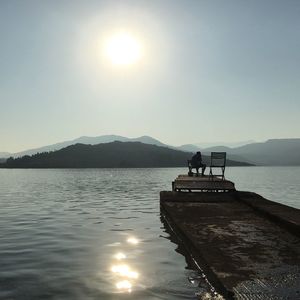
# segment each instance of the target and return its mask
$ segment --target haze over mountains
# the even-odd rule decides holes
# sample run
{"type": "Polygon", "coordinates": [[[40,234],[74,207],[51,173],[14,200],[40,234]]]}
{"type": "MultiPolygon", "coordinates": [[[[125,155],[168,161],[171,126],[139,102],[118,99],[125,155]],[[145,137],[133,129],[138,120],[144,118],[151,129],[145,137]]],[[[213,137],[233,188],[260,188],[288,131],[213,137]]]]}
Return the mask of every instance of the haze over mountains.
{"type": "Polygon", "coordinates": [[[182,151],[193,152],[200,150],[209,156],[211,151],[226,151],[229,159],[246,162],[257,165],[300,165],[300,139],[271,139],[265,142],[257,143],[250,143],[245,145],[246,141],[234,144],[236,145],[240,144],[242,146],[234,147],[230,147],[222,145],[206,148],[200,147],[201,143],[193,144],[187,144],[177,147],[165,144],[149,136],[143,136],[136,138],[130,138],[117,135],[105,135],[101,136],[93,137],[84,136],[71,140],[42,147],[11,154],[6,152],[0,152],[0,158],[6,158],[10,156],[17,157],[39,153],[59,150],[68,146],[80,143],[81,144],[86,144],[95,145],[103,143],[110,143],[115,141],[128,142],[140,142],[146,144],[154,145],[182,151]]]}
{"type": "Polygon", "coordinates": [[[184,151],[188,151],[195,152],[199,150],[201,150],[212,147],[216,147],[221,145],[223,146],[232,148],[241,146],[246,145],[251,143],[255,143],[256,142],[252,140],[249,140],[245,141],[235,142],[231,143],[223,142],[205,143],[205,142],[200,143],[186,144],[176,147],[178,149],[184,151]]]}
{"type": "Polygon", "coordinates": [[[122,136],[116,135],[101,135],[103,136],[90,137],[86,136],[82,136],[78,138],[71,140],[66,141],[45,146],[31,149],[15,153],[1,152],[3,153],[2,157],[6,157],[6,158],[10,156],[15,157],[20,157],[26,155],[32,155],[38,153],[47,152],[52,151],[59,150],[68,146],[80,143],[83,144],[87,144],[94,145],[102,143],[108,143],[116,141],[127,142],[131,141],[132,142],[141,142],[147,144],[151,144],[159,146],[163,146],[167,147],[167,145],[162,143],[159,141],[149,136],[143,136],[136,138],[130,138],[122,136]]]}
{"type": "Polygon", "coordinates": [[[223,143],[219,142],[213,143],[201,143],[187,144],[179,146],[178,147],[165,144],[154,138],[149,136],[143,136],[135,138],[130,138],[118,135],[103,135],[101,136],[92,137],[86,136],[82,136],[78,138],[41,147],[26,150],[19,152],[14,153],[4,152],[0,152],[0,158],[16,157],[20,157],[26,155],[30,155],[43,152],[47,152],[61,149],[68,146],[78,143],[95,145],[101,143],[107,143],[115,141],[129,142],[130,141],[134,142],[136,141],[141,142],[147,144],[151,144],[159,146],[163,146],[184,151],[188,151],[193,152],[210,147],[220,145],[230,147],[244,145],[254,141],[245,141],[233,143],[223,143]]]}
{"type": "Polygon", "coordinates": [[[8,157],[12,154],[8,152],[0,152],[0,156],[1,158],[8,157]]]}

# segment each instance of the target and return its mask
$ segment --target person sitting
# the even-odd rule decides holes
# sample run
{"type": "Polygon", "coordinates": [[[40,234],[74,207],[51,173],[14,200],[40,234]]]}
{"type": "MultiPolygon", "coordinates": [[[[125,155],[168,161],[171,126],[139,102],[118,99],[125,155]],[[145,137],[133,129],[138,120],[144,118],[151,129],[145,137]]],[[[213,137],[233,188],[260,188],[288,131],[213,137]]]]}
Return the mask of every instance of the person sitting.
{"type": "Polygon", "coordinates": [[[202,168],[202,174],[200,175],[204,176],[204,173],[206,168],[206,164],[203,164],[202,161],[202,156],[200,151],[199,151],[194,155],[193,156],[191,160],[188,160],[189,173],[188,173],[191,177],[192,175],[192,168],[195,168],[197,173],[197,177],[199,174],[199,168],[202,168]]]}

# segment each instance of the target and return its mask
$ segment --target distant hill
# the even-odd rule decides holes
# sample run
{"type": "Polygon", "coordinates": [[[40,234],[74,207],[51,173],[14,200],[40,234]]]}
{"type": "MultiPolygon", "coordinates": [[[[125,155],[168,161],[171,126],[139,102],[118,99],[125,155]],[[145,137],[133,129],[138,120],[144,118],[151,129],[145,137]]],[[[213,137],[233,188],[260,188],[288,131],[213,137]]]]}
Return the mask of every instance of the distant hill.
{"type": "Polygon", "coordinates": [[[229,143],[224,141],[222,142],[218,141],[220,142],[203,143],[203,142],[194,143],[192,144],[203,149],[219,146],[221,145],[227,147],[234,148],[249,144],[254,143],[256,142],[253,140],[243,140],[245,141],[233,142],[229,142],[229,143]]]}
{"type": "MultiPolygon", "coordinates": [[[[5,163],[0,165],[3,168],[104,168],[159,167],[183,167],[187,166],[187,159],[191,158],[192,153],[175,150],[169,148],[137,142],[113,142],[109,143],[103,143],[96,145],[77,144],[66,147],[57,151],[41,153],[14,159],[10,158],[5,163]]],[[[248,165],[247,163],[232,161],[228,161],[228,165],[237,166],[243,166],[248,165]]],[[[207,164],[210,157],[204,156],[203,159],[207,164]]]]}
{"type": "Polygon", "coordinates": [[[196,146],[192,144],[185,144],[183,145],[182,145],[178,147],[176,147],[178,150],[190,152],[196,152],[201,150],[200,147],[196,146]]]}
{"type": "Polygon", "coordinates": [[[251,163],[258,165],[289,166],[300,166],[300,139],[271,139],[267,141],[262,143],[253,143],[239,147],[234,148],[224,147],[214,147],[203,149],[203,153],[209,153],[212,151],[227,151],[229,159],[239,160],[251,163]]]}
{"type": "Polygon", "coordinates": [[[6,158],[12,155],[10,154],[12,153],[7,152],[0,152],[0,158],[6,158]]]}
{"type": "Polygon", "coordinates": [[[6,153],[0,157],[6,158],[10,156],[15,157],[21,157],[27,155],[32,155],[38,153],[47,152],[52,151],[59,150],[68,146],[80,143],[83,144],[88,144],[93,145],[101,143],[108,143],[116,141],[120,141],[124,142],[131,141],[138,141],[147,144],[151,144],[161,146],[168,146],[149,136],[143,136],[136,138],[130,138],[122,136],[116,135],[103,135],[94,137],[84,136],[71,140],[66,141],[45,146],[37,148],[30,149],[23,151],[15,153],[6,153]]]}

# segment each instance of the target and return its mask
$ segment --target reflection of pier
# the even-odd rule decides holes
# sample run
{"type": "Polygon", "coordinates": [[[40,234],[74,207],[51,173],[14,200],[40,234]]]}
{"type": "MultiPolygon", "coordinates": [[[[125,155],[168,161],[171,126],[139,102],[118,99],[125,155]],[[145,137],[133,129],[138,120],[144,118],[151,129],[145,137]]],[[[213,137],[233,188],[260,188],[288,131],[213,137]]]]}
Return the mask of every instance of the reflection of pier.
{"type": "Polygon", "coordinates": [[[176,233],[187,250],[217,289],[228,298],[247,299],[300,299],[300,210],[267,200],[254,193],[246,192],[238,192],[233,190],[229,193],[169,192],[161,192],[160,198],[163,215],[176,233]]]}

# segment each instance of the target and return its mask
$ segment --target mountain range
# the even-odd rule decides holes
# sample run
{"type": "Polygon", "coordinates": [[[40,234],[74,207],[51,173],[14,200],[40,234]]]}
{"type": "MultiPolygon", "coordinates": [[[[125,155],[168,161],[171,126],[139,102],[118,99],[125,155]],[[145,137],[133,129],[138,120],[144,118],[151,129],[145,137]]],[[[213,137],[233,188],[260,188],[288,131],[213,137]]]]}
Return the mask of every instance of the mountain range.
{"type": "Polygon", "coordinates": [[[300,139],[270,139],[265,142],[261,143],[254,143],[246,145],[239,147],[233,148],[221,146],[208,148],[202,151],[207,154],[213,151],[223,151],[227,152],[229,158],[231,159],[243,161],[258,165],[291,166],[295,165],[300,166],[300,139]]]}
{"type": "MultiPolygon", "coordinates": [[[[72,145],[56,151],[39,153],[31,156],[27,155],[19,158],[10,158],[4,163],[0,165],[3,168],[114,168],[167,167],[187,167],[187,160],[191,158],[191,153],[160,146],[147,144],[139,142],[124,142],[117,141],[109,143],[101,143],[96,145],[78,144],[72,145]]],[[[246,163],[228,160],[227,164],[231,166],[245,166],[250,165],[246,163]]],[[[203,156],[203,162],[209,163],[209,156],[203,156]]]]}
{"type": "Polygon", "coordinates": [[[59,150],[68,146],[76,144],[87,144],[94,145],[102,143],[108,143],[116,141],[127,142],[131,141],[132,142],[137,142],[135,141],[141,142],[147,144],[151,144],[159,146],[168,146],[149,136],[143,136],[136,138],[129,138],[117,135],[101,135],[103,136],[90,137],[86,136],[82,136],[78,138],[71,140],[66,141],[45,146],[31,149],[15,153],[0,152],[0,157],[7,158],[11,156],[14,157],[21,157],[25,155],[32,155],[38,153],[47,152],[52,151],[59,150]]]}
{"type": "Polygon", "coordinates": [[[116,141],[127,142],[140,142],[146,144],[154,145],[187,152],[195,152],[199,150],[208,155],[213,151],[227,151],[228,159],[246,162],[257,165],[300,165],[300,138],[288,139],[271,139],[265,142],[257,143],[249,141],[251,142],[245,145],[246,141],[233,144],[236,145],[240,145],[242,146],[229,147],[223,145],[205,148],[200,147],[201,143],[192,144],[187,144],[177,147],[165,144],[149,136],[143,136],[136,138],[132,138],[116,135],[104,135],[93,137],[83,136],[75,139],[38,148],[31,149],[16,153],[0,152],[0,158],[7,158],[11,156],[15,158],[33,154],[52,151],[59,150],[68,146],[80,143],[80,144],[95,145],[103,143],[108,143],[116,141]]]}

